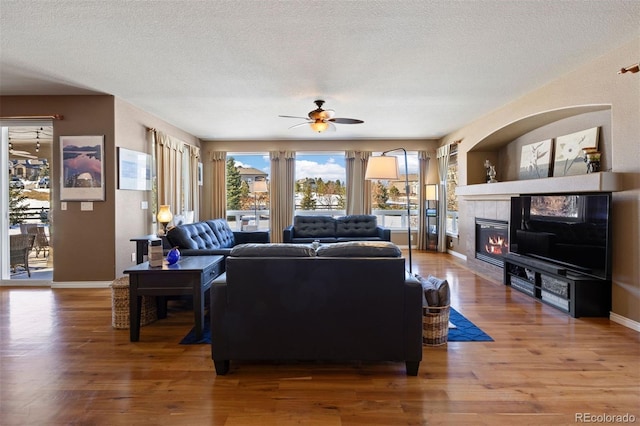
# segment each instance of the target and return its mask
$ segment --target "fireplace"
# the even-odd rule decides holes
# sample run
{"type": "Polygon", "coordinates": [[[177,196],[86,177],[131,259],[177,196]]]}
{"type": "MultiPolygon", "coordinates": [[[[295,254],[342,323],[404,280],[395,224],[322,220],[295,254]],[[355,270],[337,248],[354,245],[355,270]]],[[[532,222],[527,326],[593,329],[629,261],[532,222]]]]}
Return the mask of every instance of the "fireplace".
{"type": "Polygon", "coordinates": [[[505,221],[477,218],[475,220],[475,257],[478,259],[502,268],[504,264],[502,256],[508,252],[509,245],[508,242],[508,222],[505,221]]]}

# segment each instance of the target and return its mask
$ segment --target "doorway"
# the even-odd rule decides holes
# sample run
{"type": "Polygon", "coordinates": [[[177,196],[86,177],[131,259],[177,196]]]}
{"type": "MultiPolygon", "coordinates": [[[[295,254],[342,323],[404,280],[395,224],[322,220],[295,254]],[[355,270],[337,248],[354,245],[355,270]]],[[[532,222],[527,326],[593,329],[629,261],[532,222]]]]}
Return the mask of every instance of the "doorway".
{"type": "Polygon", "coordinates": [[[10,123],[2,123],[2,132],[0,178],[2,202],[2,222],[0,226],[7,232],[3,232],[0,268],[1,278],[4,284],[8,281],[13,285],[30,285],[51,282],[53,278],[53,241],[54,237],[51,211],[52,169],[53,126],[50,120],[40,122],[15,120],[10,123]]]}

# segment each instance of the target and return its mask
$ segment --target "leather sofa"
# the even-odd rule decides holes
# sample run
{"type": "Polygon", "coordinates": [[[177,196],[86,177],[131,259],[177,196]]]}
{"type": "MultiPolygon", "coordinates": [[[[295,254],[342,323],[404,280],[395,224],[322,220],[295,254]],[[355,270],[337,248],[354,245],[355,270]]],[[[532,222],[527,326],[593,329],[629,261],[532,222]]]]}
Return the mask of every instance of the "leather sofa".
{"type": "Polygon", "coordinates": [[[178,247],[182,255],[188,256],[199,255],[228,255],[234,246],[245,243],[268,243],[270,240],[269,231],[253,231],[249,232],[241,231],[232,231],[225,219],[212,219],[199,222],[179,225],[172,228],[167,232],[166,239],[171,247],[178,247]]]}
{"type": "Polygon", "coordinates": [[[393,361],[406,363],[406,375],[417,375],[422,355],[422,287],[417,279],[405,272],[405,263],[397,246],[389,242],[347,242],[320,246],[316,251],[310,244],[245,244],[234,247],[226,260],[226,272],[213,281],[210,294],[211,350],[217,375],[228,374],[231,360],[324,361],[393,361]]]}
{"type": "Polygon", "coordinates": [[[307,216],[299,215],[294,217],[294,223],[283,230],[283,242],[288,243],[310,243],[317,240],[321,243],[330,243],[352,241],[390,241],[391,237],[390,230],[377,225],[377,217],[373,215],[351,215],[335,218],[328,216],[307,216]]]}

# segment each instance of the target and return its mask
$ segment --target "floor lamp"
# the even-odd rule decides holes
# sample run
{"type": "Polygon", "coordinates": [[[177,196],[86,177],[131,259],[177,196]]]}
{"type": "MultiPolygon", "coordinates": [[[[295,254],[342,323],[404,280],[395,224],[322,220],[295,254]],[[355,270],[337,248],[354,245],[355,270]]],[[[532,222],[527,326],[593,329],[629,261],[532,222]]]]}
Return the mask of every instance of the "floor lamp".
{"type": "Polygon", "coordinates": [[[396,148],[391,150],[385,151],[380,156],[370,157],[368,161],[365,176],[366,180],[399,180],[398,165],[398,161],[396,156],[385,156],[389,152],[401,150],[404,152],[405,168],[405,191],[407,199],[407,231],[408,243],[409,265],[409,273],[412,273],[411,229],[410,224],[410,190],[408,178],[408,168],[407,151],[403,148],[396,148]]]}
{"type": "Polygon", "coordinates": [[[263,180],[254,180],[252,184],[252,191],[254,194],[254,215],[256,230],[259,228],[259,220],[257,212],[257,193],[262,193],[267,192],[267,182],[263,180]]]}

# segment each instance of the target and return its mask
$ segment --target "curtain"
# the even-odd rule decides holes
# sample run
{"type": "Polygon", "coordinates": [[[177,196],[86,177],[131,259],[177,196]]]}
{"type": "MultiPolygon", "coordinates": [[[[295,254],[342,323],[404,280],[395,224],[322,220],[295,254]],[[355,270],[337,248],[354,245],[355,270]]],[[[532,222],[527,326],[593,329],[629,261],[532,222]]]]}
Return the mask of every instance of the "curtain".
{"type": "MultiPolygon", "coordinates": [[[[161,205],[169,205],[173,214],[177,214],[181,212],[183,208],[182,200],[182,187],[183,157],[184,143],[181,141],[162,132],[154,131],[155,137],[156,180],[157,188],[157,208],[161,205]]],[[[156,208],[154,215],[158,212],[156,208]]]]}
{"type": "Polygon", "coordinates": [[[175,215],[183,215],[187,211],[193,211],[194,220],[198,220],[200,199],[198,180],[198,164],[200,156],[200,148],[186,143],[174,137],[153,129],[151,137],[155,163],[156,200],[155,200],[154,216],[161,205],[169,205],[171,212],[175,215]]]}
{"type": "Polygon", "coordinates": [[[186,145],[187,149],[189,170],[188,171],[188,183],[187,187],[190,191],[187,204],[185,202],[185,210],[193,211],[193,222],[199,221],[200,199],[200,188],[198,180],[199,174],[198,166],[200,161],[200,148],[192,145],[186,145]]]}
{"type": "Polygon", "coordinates": [[[366,166],[372,152],[349,151],[345,151],[346,167],[346,214],[370,214],[372,205],[371,198],[371,181],[365,180],[366,166]]]}
{"type": "Polygon", "coordinates": [[[451,147],[447,144],[438,148],[437,151],[438,171],[439,179],[439,194],[441,195],[438,202],[438,231],[438,251],[443,252],[447,252],[446,241],[446,223],[447,201],[446,181],[451,147]]]}
{"type": "Polygon", "coordinates": [[[204,189],[203,192],[203,216],[208,219],[222,218],[226,218],[226,163],[227,153],[222,151],[209,151],[203,172],[204,189]]]}
{"type": "Polygon", "coordinates": [[[427,232],[428,232],[426,220],[426,182],[429,169],[430,153],[423,151],[419,151],[418,154],[419,165],[418,182],[418,242],[417,246],[418,250],[427,250],[427,232]]]}
{"type": "Polygon", "coordinates": [[[293,219],[295,208],[295,152],[290,151],[274,152],[270,152],[271,172],[270,199],[271,199],[270,210],[270,220],[271,242],[282,242],[283,232],[285,228],[293,223],[293,219]]]}

